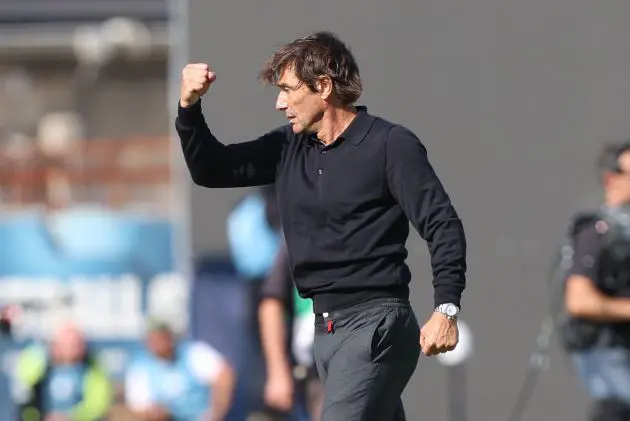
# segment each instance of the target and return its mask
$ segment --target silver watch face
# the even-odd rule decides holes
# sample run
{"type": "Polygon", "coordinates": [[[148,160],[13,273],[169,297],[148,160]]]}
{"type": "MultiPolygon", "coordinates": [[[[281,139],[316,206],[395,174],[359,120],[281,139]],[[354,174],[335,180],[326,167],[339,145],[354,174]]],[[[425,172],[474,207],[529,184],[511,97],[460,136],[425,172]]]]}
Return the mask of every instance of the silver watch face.
{"type": "Polygon", "coordinates": [[[458,313],[458,307],[453,304],[446,304],[444,307],[444,311],[446,315],[453,317],[457,315],[458,313]]]}

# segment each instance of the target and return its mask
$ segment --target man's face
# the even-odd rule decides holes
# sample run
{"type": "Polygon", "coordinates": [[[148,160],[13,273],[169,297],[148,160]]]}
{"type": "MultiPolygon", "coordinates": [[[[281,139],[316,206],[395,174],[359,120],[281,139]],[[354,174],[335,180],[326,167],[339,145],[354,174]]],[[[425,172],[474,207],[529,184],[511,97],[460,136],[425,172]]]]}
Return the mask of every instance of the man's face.
{"type": "Polygon", "coordinates": [[[291,67],[287,67],[282,73],[277,84],[280,90],[276,103],[276,109],[280,111],[284,111],[292,127],[294,133],[309,132],[313,133],[317,132],[325,105],[325,101],[319,93],[313,92],[305,84],[300,81],[291,67]]]}
{"type": "Polygon", "coordinates": [[[174,340],[171,333],[166,331],[156,330],[149,333],[147,337],[147,346],[151,353],[161,358],[169,358],[172,356],[174,349],[174,340]]]}
{"type": "Polygon", "coordinates": [[[621,154],[619,158],[619,168],[621,169],[621,173],[614,173],[610,174],[607,180],[606,187],[610,194],[615,196],[615,202],[624,203],[630,203],[630,150],[621,154]]]}
{"type": "Polygon", "coordinates": [[[56,364],[73,364],[79,362],[84,357],[86,350],[86,345],[83,336],[79,330],[72,326],[67,326],[58,330],[52,340],[52,351],[53,359],[56,364]]]}

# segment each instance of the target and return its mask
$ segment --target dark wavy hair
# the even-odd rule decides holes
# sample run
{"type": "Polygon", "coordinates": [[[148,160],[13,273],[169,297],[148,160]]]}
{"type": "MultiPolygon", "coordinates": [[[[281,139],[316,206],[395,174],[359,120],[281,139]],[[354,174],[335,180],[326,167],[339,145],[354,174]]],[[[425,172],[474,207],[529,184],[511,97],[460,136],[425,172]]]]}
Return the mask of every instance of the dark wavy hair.
{"type": "Polygon", "coordinates": [[[363,88],[358,65],[350,50],[337,36],[330,32],[323,31],[313,33],[297,39],[279,48],[267,60],[260,73],[260,78],[267,84],[276,85],[281,74],[286,68],[292,68],[299,80],[315,92],[318,79],[323,76],[329,76],[332,81],[335,94],[344,105],[354,104],[361,96],[363,88]]]}

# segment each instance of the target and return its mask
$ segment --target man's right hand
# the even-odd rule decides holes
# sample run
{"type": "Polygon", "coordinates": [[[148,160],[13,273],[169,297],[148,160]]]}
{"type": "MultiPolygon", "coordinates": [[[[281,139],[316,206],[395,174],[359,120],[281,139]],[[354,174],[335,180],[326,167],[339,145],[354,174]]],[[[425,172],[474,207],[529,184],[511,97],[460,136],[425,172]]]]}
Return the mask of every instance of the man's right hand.
{"type": "Polygon", "coordinates": [[[185,108],[188,108],[195,104],[207,91],[216,78],[216,75],[212,72],[207,64],[199,63],[194,64],[189,64],[184,67],[182,74],[180,97],[180,105],[185,108]]]}

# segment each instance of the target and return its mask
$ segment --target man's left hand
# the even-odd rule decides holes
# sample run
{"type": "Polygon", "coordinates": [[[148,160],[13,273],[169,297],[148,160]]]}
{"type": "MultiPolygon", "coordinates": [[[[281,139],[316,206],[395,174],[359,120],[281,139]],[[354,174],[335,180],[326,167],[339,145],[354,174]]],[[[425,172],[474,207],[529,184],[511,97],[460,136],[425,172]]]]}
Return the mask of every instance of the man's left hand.
{"type": "Polygon", "coordinates": [[[420,344],[422,352],[428,356],[436,355],[453,350],[458,343],[459,337],[458,327],[456,319],[450,319],[438,312],[434,312],[430,318],[420,330],[420,344]]]}

